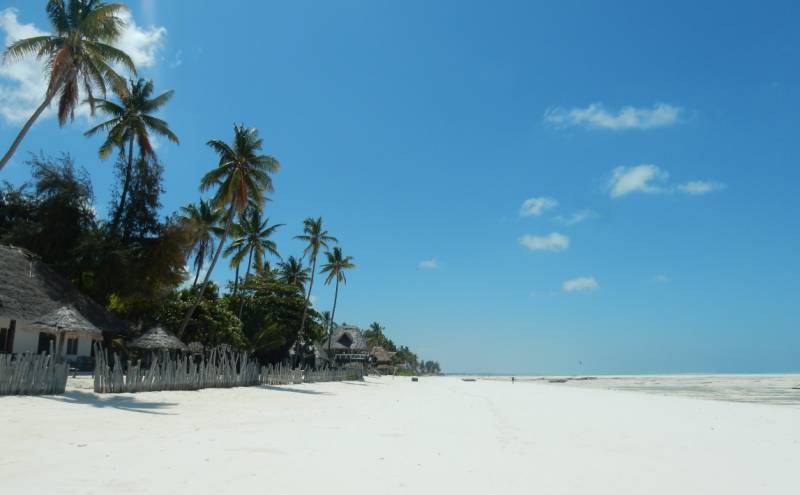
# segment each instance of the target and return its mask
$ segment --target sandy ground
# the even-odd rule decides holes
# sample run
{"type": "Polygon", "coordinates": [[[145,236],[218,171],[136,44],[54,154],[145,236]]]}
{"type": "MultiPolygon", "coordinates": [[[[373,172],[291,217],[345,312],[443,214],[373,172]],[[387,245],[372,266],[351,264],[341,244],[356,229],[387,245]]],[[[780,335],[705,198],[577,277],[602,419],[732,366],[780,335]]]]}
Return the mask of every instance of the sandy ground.
{"type": "Polygon", "coordinates": [[[543,384],[480,381],[472,383],[450,378],[424,378],[414,384],[407,378],[371,378],[364,382],[98,396],[87,390],[73,389],[60,397],[0,397],[0,494],[274,493],[279,494],[357,493],[472,494],[796,494],[800,483],[800,409],[786,406],[735,403],[543,384]]]}

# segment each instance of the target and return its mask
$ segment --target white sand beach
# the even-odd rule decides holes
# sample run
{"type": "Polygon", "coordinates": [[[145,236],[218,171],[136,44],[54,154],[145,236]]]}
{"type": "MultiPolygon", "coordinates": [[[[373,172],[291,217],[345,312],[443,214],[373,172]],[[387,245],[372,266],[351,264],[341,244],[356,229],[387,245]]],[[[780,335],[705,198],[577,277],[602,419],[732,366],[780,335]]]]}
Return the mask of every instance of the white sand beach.
{"type": "Polygon", "coordinates": [[[490,381],[464,382],[454,377],[421,378],[419,384],[402,377],[353,382],[99,396],[73,385],[64,397],[0,397],[0,494],[104,493],[298,493],[531,494],[797,494],[800,451],[800,407],[739,403],[547,384],[490,381]]]}

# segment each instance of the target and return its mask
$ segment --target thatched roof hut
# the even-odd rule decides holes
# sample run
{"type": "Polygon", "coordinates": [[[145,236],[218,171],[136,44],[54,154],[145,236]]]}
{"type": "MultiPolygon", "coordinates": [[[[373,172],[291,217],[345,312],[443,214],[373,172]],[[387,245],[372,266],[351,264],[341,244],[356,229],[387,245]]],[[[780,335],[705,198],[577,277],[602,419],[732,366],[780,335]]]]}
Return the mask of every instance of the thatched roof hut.
{"type": "Polygon", "coordinates": [[[127,346],[131,348],[135,348],[147,350],[173,350],[188,351],[187,346],[174,335],[159,326],[152,328],[139,337],[129,342],[127,346]]]}
{"type": "Polygon", "coordinates": [[[128,328],[124,323],[110,314],[101,306],[82,294],[65,279],[40,261],[36,255],[24,249],[0,244],[0,319],[6,319],[33,322],[39,320],[49,323],[67,323],[71,315],[76,317],[73,322],[88,328],[87,323],[96,329],[115,332],[127,332],[128,328]]]}
{"type": "Polygon", "coordinates": [[[350,352],[367,352],[367,342],[361,331],[358,327],[351,325],[340,325],[334,330],[329,343],[326,339],[324,346],[325,350],[329,348],[333,351],[350,352]]]}
{"type": "Polygon", "coordinates": [[[387,351],[381,346],[374,346],[370,352],[370,356],[375,362],[379,364],[383,364],[390,363],[392,359],[396,352],[387,351]]]}
{"type": "Polygon", "coordinates": [[[62,306],[62,307],[33,321],[32,325],[43,331],[55,334],[63,333],[72,334],[83,334],[92,336],[98,339],[102,338],[102,331],[85,318],[73,306],[62,306]]]}

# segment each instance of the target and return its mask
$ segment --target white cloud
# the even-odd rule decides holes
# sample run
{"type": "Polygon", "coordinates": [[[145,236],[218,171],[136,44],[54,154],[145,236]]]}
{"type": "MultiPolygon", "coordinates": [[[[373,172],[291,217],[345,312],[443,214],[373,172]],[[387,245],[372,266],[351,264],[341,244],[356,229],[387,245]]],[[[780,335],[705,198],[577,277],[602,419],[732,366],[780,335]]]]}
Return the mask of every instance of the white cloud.
{"type": "Polygon", "coordinates": [[[147,28],[139,27],[132,17],[129,11],[124,11],[118,16],[124,21],[126,25],[115,45],[129,55],[133,61],[137,69],[148,68],[155,65],[157,52],[163,45],[167,31],[165,27],[157,26],[151,26],[147,28]]]}
{"type": "Polygon", "coordinates": [[[548,109],[544,115],[544,121],[557,127],[563,128],[577,126],[615,130],[638,129],[647,129],[671,125],[678,122],[682,109],[668,104],[659,103],[650,108],[626,106],[615,112],[607,110],[599,103],[594,103],[585,108],[576,108],[566,109],[559,107],[548,109]]]}
{"type": "Polygon", "coordinates": [[[197,274],[198,284],[202,283],[208,271],[209,263],[205,263],[205,265],[200,271],[198,276],[196,271],[195,271],[193,263],[191,264],[187,263],[184,265],[184,269],[186,276],[180,287],[183,289],[191,288],[197,274]]]}
{"type": "Polygon", "coordinates": [[[631,167],[617,167],[613,170],[607,186],[611,198],[618,198],[633,193],[670,193],[679,192],[691,195],[700,195],[723,189],[727,186],[721,182],[699,180],[691,181],[680,185],[668,184],[669,173],[652,164],[643,164],[631,167]]]}
{"type": "Polygon", "coordinates": [[[587,220],[598,216],[597,213],[589,209],[584,209],[573,213],[572,215],[566,216],[561,215],[555,218],[557,221],[565,225],[569,226],[581,223],[587,220]]]}
{"type": "Polygon", "coordinates": [[[684,184],[678,186],[678,190],[687,194],[694,195],[701,195],[726,188],[725,184],[709,181],[695,180],[697,181],[690,181],[684,184]]]}
{"type": "MultiPolygon", "coordinates": [[[[0,64],[0,116],[8,122],[16,124],[25,121],[42,101],[46,89],[45,62],[29,55],[22,60],[0,64]]],[[[156,63],[158,50],[162,47],[166,34],[166,28],[153,26],[146,28],[139,27],[128,12],[124,12],[119,16],[127,23],[119,39],[115,45],[130,55],[138,69],[151,67],[156,63]]],[[[48,34],[33,24],[24,24],[19,22],[17,9],[7,8],[0,11],[0,29],[5,35],[5,46],[23,38],[48,34]]],[[[88,118],[89,112],[87,105],[80,105],[76,110],[77,114],[88,118]]],[[[54,104],[39,118],[46,118],[54,115],[54,104]]]]}
{"type": "MultiPolygon", "coordinates": [[[[17,62],[8,62],[0,63],[0,77],[3,82],[0,86],[0,114],[6,121],[14,123],[24,122],[42,101],[46,85],[43,73],[44,64],[33,57],[29,57],[17,62]]],[[[0,11],[0,29],[5,35],[5,47],[19,39],[47,34],[30,24],[20,24],[17,18],[17,10],[10,8],[0,11]]]]}
{"type": "Polygon", "coordinates": [[[665,275],[661,274],[657,274],[659,275],[654,276],[652,280],[655,283],[659,284],[663,284],[667,283],[671,279],[665,275]]]}
{"type": "Polygon", "coordinates": [[[668,177],[668,173],[651,164],[643,164],[632,167],[617,167],[612,171],[612,175],[608,183],[608,187],[611,197],[616,198],[635,192],[648,193],[664,192],[664,188],[655,184],[666,181],[668,177]]]}
{"type": "Polygon", "coordinates": [[[430,260],[424,260],[419,262],[418,267],[422,269],[434,269],[438,268],[439,265],[437,260],[433,259],[428,259],[430,260]]]}
{"type": "Polygon", "coordinates": [[[562,251],[568,248],[570,242],[568,237],[555,232],[545,236],[524,235],[519,240],[520,244],[532,251],[551,251],[555,252],[562,251]]]}
{"type": "Polygon", "coordinates": [[[520,216],[539,216],[547,210],[552,209],[558,206],[558,201],[552,198],[546,197],[537,197],[533,198],[530,198],[524,201],[520,209],[520,216]]]}
{"type": "Polygon", "coordinates": [[[593,291],[599,288],[599,285],[597,281],[594,277],[578,277],[576,278],[567,280],[563,282],[562,287],[565,292],[576,292],[593,291]]]}

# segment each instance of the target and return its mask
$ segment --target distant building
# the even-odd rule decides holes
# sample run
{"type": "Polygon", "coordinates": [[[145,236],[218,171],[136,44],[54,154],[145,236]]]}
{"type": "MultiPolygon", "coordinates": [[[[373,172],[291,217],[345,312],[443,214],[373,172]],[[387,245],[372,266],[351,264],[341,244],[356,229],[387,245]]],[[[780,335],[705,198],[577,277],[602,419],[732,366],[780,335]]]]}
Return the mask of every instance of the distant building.
{"type": "Polygon", "coordinates": [[[0,245],[0,353],[35,353],[48,352],[52,349],[70,362],[91,356],[94,342],[102,340],[104,331],[123,332],[127,330],[121,322],[108,313],[105,309],[82,294],[66,280],[39,260],[36,255],[24,249],[12,246],[0,245]]]}
{"type": "Polygon", "coordinates": [[[361,331],[357,326],[351,325],[339,325],[333,332],[330,338],[324,341],[322,347],[327,352],[330,348],[328,359],[340,364],[355,362],[367,362],[369,358],[368,349],[366,340],[361,331]]]}
{"type": "Polygon", "coordinates": [[[393,374],[395,367],[392,361],[397,352],[387,351],[381,346],[375,346],[370,351],[369,358],[370,356],[370,363],[378,371],[384,374],[393,374]]]}

